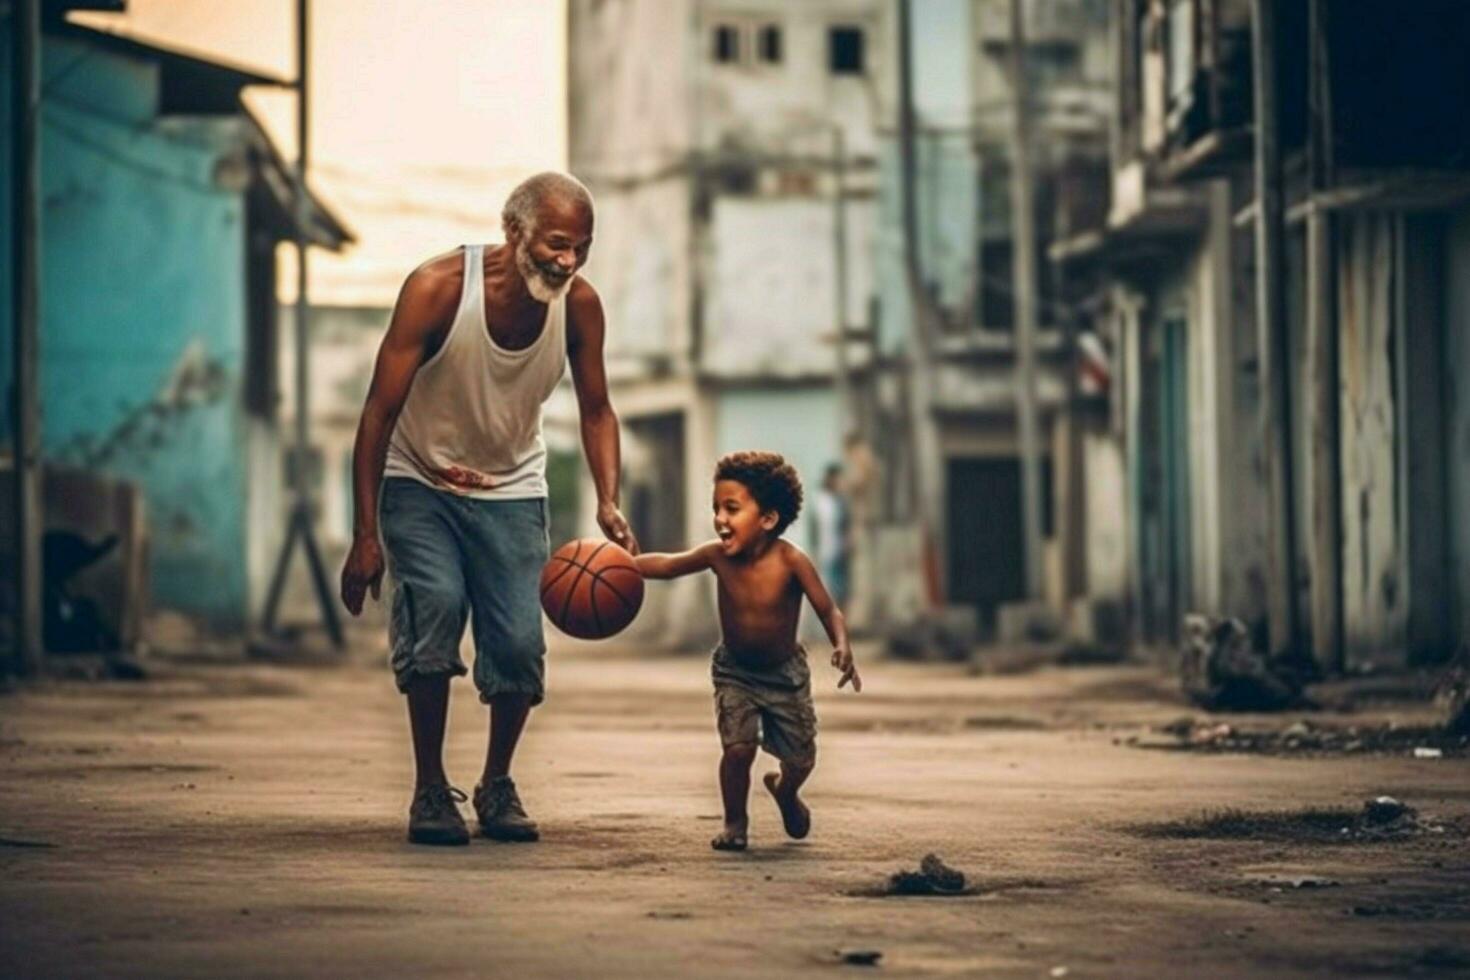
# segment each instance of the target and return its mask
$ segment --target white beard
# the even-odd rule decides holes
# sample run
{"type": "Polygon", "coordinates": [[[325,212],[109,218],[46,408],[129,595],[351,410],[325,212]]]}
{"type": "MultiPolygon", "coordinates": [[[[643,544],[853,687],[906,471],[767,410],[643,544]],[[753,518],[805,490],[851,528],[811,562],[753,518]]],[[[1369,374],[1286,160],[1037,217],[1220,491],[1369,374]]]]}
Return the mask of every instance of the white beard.
{"type": "Polygon", "coordinates": [[[517,269],[521,274],[529,292],[536,301],[548,305],[562,298],[569,289],[575,276],[570,276],[558,286],[546,279],[530,257],[528,247],[523,243],[516,247],[514,255],[517,269]]]}

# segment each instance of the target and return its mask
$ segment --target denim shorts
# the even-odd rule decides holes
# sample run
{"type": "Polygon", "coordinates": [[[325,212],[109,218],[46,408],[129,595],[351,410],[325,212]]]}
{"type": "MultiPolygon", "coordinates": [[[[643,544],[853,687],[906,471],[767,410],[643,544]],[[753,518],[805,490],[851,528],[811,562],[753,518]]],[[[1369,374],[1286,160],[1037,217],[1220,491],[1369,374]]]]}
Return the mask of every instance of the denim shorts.
{"type": "Polygon", "coordinates": [[[386,478],[380,496],[380,523],[392,590],[389,632],[392,665],[400,691],[417,675],[463,675],[467,672],[459,651],[467,619],[472,621],[475,656],[473,677],[483,702],[498,694],[527,694],[535,705],[544,700],[544,641],[538,579],[549,554],[547,499],[482,500],[435,489],[408,478],[386,478]]]}

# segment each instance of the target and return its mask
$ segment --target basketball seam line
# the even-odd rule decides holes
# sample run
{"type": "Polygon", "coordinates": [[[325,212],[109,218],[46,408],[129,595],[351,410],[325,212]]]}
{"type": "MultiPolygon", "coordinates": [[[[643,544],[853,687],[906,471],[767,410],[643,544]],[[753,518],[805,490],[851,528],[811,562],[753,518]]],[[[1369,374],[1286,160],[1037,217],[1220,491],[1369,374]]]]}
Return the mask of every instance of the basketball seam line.
{"type": "Polygon", "coordinates": [[[614,570],[625,569],[638,573],[636,567],[629,565],[616,565],[593,572],[594,582],[610,589],[626,607],[634,604],[614,586],[602,578],[603,574],[614,570]]]}
{"type": "Polygon", "coordinates": [[[569,586],[566,598],[563,604],[560,620],[564,623],[577,586],[581,577],[587,570],[587,564],[591,562],[601,550],[611,542],[603,542],[590,553],[585,563],[581,564],[577,576],[569,586]]]}
{"type": "Polygon", "coordinates": [[[580,540],[575,543],[574,551],[570,557],[552,555],[553,560],[560,557],[560,560],[566,563],[569,567],[558,574],[557,578],[551,583],[547,583],[550,585],[559,580],[573,567],[577,565],[576,559],[580,553],[581,546],[582,542],[580,540]]]}
{"type": "Polygon", "coordinates": [[[600,615],[600,611],[595,596],[595,590],[600,581],[598,575],[594,573],[589,589],[589,604],[593,615],[595,630],[600,637],[604,632],[600,615]]]}
{"type": "Polygon", "coordinates": [[[576,562],[569,558],[557,555],[553,555],[548,559],[548,563],[552,561],[559,561],[564,563],[569,567],[563,569],[550,581],[545,584],[540,590],[542,596],[560,580],[573,567],[577,567],[576,562]]]}

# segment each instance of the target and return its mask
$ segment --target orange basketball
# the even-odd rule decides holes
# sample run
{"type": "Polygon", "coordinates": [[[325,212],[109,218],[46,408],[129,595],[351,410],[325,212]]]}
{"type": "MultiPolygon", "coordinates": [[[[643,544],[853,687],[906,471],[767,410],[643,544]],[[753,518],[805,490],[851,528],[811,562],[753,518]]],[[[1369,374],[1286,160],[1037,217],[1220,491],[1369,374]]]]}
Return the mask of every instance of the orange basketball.
{"type": "Polygon", "coordinates": [[[644,581],[628,552],[613,542],[594,538],[583,538],[568,542],[554,552],[544,567],[540,581],[541,603],[548,617],[563,632],[580,639],[605,639],[624,629],[636,616],[644,597],[644,581]]]}

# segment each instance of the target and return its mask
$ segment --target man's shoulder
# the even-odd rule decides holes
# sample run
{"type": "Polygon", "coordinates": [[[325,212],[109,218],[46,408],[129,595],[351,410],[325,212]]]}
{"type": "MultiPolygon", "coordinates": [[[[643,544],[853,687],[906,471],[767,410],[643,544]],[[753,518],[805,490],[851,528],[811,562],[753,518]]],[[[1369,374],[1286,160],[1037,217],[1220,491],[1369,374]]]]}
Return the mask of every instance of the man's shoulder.
{"type": "Polygon", "coordinates": [[[464,283],[463,250],[457,249],[428,259],[413,270],[405,280],[400,292],[399,305],[407,305],[436,319],[453,312],[457,307],[464,283]]]}
{"type": "Polygon", "coordinates": [[[452,287],[456,290],[463,287],[464,275],[464,257],[462,247],[431,257],[416,267],[407,277],[406,286],[413,285],[425,289],[437,291],[452,287]]]}
{"type": "Polygon", "coordinates": [[[573,313],[590,312],[595,309],[600,310],[601,306],[600,296],[594,286],[581,274],[574,277],[566,296],[566,300],[568,307],[573,313]]]}

